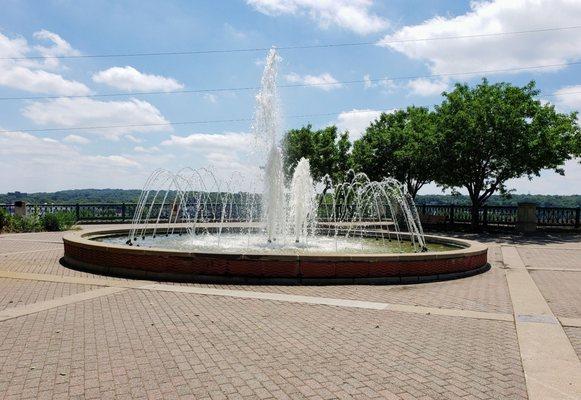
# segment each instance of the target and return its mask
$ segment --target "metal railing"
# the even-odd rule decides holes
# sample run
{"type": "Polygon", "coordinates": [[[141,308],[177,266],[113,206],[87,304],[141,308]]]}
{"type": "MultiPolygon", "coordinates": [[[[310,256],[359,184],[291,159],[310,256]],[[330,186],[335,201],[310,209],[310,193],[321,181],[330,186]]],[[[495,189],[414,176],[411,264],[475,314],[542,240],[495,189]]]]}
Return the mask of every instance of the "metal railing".
{"type": "MultiPolygon", "coordinates": [[[[60,204],[26,205],[26,213],[42,215],[46,213],[65,212],[74,213],[76,220],[80,222],[131,222],[136,207],[136,203],[109,203],[107,204],[60,204]]],[[[432,225],[453,226],[470,224],[472,219],[471,206],[461,205],[438,205],[420,204],[417,208],[424,225],[432,225]]],[[[538,227],[551,227],[580,228],[581,207],[574,208],[558,207],[536,207],[537,223],[538,227]]],[[[518,206],[483,206],[478,209],[479,223],[484,227],[514,227],[517,222],[518,206]]],[[[208,203],[200,216],[205,220],[210,221],[220,220],[224,212],[230,220],[243,219],[245,214],[244,205],[235,203],[230,204],[223,208],[221,203],[208,203]]],[[[162,220],[171,214],[171,204],[167,204],[161,211],[162,220]]],[[[0,205],[7,212],[13,214],[15,210],[14,205],[0,205]]],[[[151,216],[157,219],[158,208],[151,216]]],[[[195,204],[187,206],[195,209],[195,204]]],[[[259,214],[255,210],[254,214],[259,214]]],[[[325,219],[323,214],[321,219],[325,219]]]]}
{"type": "MultiPolygon", "coordinates": [[[[419,212],[423,223],[426,225],[446,225],[450,226],[462,224],[470,224],[472,220],[472,206],[448,205],[430,205],[425,204],[417,206],[419,212]]],[[[581,207],[574,208],[558,207],[536,207],[537,223],[538,227],[551,227],[580,228],[581,207]]],[[[489,226],[496,227],[511,227],[515,226],[517,222],[518,206],[485,206],[478,208],[479,224],[485,227],[489,226]]]]}

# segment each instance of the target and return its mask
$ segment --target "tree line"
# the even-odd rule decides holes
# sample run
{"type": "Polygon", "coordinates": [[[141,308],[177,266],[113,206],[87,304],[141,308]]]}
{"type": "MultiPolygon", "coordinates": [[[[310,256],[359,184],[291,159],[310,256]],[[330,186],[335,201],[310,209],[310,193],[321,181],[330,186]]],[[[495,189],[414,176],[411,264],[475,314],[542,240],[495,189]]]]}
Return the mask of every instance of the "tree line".
{"type": "MultiPolygon", "coordinates": [[[[76,189],[51,192],[37,192],[33,193],[15,192],[0,194],[0,209],[2,204],[11,205],[16,201],[24,201],[29,204],[41,205],[48,204],[116,204],[124,203],[131,204],[138,202],[141,191],[133,189],[76,189]]],[[[510,194],[506,196],[493,195],[487,200],[487,205],[516,205],[520,202],[532,202],[540,206],[549,207],[581,207],[581,195],[544,195],[510,194]]],[[[470,205],[470,200],[468,196],[458,194],[454,195],[446,194],[418,194],[415,198],[416,204],[445,205],[470,205]]]]}
{"type": "Polygon", "coordinates": [[[577,112],[565,113],[558,112],[553,105],[537,99],[539,92],[534,81],[520,87],[505,82],[492,84],[484,78],[480,83],[472,87],[458,83],[452,91],[442,93],[442,102],[431,109],[413,106],[387,113],[383,113],[367,127],[361,138],[351,143],[348,132],[340,133],[335,125],[316,130],[310,125],[288,131],[283,140],[285,172],[289,178],[301,157],[310,158],[313,178],[319,179],[327,175],[337,182],[345,179],[347,171],[364,172],[373,180],[380,180],[387,176],[396,178],[406,186],[409,194],[415,198],[422,187],[432,181],[444,189],[451,189],[454,194],[460,187],[466,190],[472,206],[472,224],[478,226],[478,211],[496,192],[503,196],[512,192],[507,186],[507,181],[525,176],[531,179],[545,169],[551,169],[560,174],[564,174],[563,165],[565,161],[581,155],[581,133],[577,118],[577,112]]]}

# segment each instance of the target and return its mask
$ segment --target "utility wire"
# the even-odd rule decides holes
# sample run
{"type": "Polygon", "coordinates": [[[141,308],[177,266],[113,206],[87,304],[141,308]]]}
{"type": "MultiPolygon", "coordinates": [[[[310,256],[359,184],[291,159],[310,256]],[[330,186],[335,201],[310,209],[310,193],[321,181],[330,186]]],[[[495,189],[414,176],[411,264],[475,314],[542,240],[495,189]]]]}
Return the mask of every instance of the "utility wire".
{"type": "MultiPolygon", "coordinates": [[[[111,125],[74,127],[52,128],[36,128],[26,129],[0,130],[0,133],[21,132],[38,132],[61,131],[92,130],[130,128],[137,128],[156,127],[167,126],[190,125],[196,125],[218,123],[247,122],[251,122],[253,118],[234,118],[230,119],[203,120],[193,121],[184,121],[161,123],[137,124],[111,125]]],[[[290,115],[284,117],[286,118],[299,119],[304,118],[321,117],[336,116],[340,114],[347,114],[370,113],[369,109],[358,110],[334,112],[318,113],[290,115]]],[[[576,94],[581,94],[581,91],[572,91],[568,92],[556,92],[544,95],[544,97],[549,97],[576,94]]],[[[380,109],[382,107],[375,107],[380,109]]]]}
{"type": "MultiPolygon", "coordinates": [[[[298,45],[276,46],[277,50],[293,50],[346,47],[377,45],[383,46],[392,44],[431,41],[494,37],[560,31],[580,29],[581,25],[561,27],[551,27],[517,31],[480,34],[432,37],[413,39],[385,40],[361,42],[320,44],[310,45],[298,45]]],[[[224,49],[195,50],[191,51],[144,52],[99,54],[47,56],[11,57],[0,57],[0,60],[14,60],[53,59],[71,59],[96,58],[137,57],[191,55],[231,53],[259,52],[268,51],[270,47],[258,47],[254,48],[224,49]]]]}
{"type": "MultiPolygon", "coordinates": [[[[393,81],[445,77],[453,76],[474,75],[509,72],[561,67],[581,64],[581,61],[563,63],[532,66],[484,70],[465,72],[459,72],[419,75],[354,80],[307,84],[307,83],[277,85],[277,87],[282,88],[312,87],[329,86],[336,86],[366,83],[376,83],[393,81]]],[[[97,98],[127,96],[150,95],[170,94],[205,93],[226,92],[255,91],[261,88],[253,85],[245,87],[216,88],[202,89],[190,89],[170,91],[157,91],[122,93],[92,94],[84,95],[70,95],[36,96],[0,97],[0,101],[31,100],[65,99],[82,98],[97,98]]]]}

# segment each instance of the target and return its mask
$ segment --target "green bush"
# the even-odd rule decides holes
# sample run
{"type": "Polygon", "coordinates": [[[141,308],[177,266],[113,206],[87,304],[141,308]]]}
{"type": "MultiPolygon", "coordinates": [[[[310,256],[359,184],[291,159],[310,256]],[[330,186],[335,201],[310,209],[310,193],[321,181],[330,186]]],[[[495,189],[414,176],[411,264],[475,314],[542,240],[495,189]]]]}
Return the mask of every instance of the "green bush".
{"type": "Polygon", "coordinates": [[[74,225],[75,221],[75,216],[73,213],[60,211],[61,212],[51,213],[45,214],[42,218],[42,223],[44,230],[49,231],[62,231],[67,230],[74,225]]]}
{"type": "Polygon", "coordinates": [[[43,230],[43,226],[39,217],[35,214],[31,214],[24,217],[18,216],[10,216],[8,219],[8,223],[6,229],[9,232],[37,232],[43,230]]]}
{"type": "Polygon", "coordinates": [[[4,230],[8,223],[9,217],[8,213],[4,210],[0,210],[0,232],[2,232],[4,230]]]}
{"type": "Polygon", "coordinates": [[[41,217],[36,213],[30,214],[23,217],[10,214],[3,210],[0,210],[0,231],[15,233],[47,231],[62,231],[70,229],[76,222],[75,213],[62,211],[54,213],[47,213],[41,217]]]}
{"type": "Polygon", "coordinates": [[[42,222],[44,230],[49,231],[60,231],[60,225],[59,220],[56,214],[45,214],[42,218],[42,222]]]}

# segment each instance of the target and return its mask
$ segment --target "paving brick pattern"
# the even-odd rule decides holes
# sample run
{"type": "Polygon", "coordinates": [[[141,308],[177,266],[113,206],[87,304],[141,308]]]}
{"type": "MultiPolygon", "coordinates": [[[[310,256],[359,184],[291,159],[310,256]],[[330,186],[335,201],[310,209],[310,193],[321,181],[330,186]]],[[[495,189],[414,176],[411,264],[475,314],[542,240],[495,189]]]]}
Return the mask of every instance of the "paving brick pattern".
{"type": "Polygon", "coordinates": [[[16,233],[18,234],[11,233],[9,234],[5,233],[0,235],[0,240],[5,239],[24,241],[32,240],[36,242],[40,240],[49,242],[51,241],[55,241],[60,243],[63,236],[67,232],[35,232],[33,233],[16,233]]]}
{"type": "MultiPolygon", "coordinates": [[[[127,398],[256,399],[356,399],[527,399],[527,394],[514,323],[461,317],[373,310],[134,289],[74,303],[0,322],[0,399],[72,398],[77,399],[127,398]]],[[[395,286],[273,286],[189,285],[428,306],[456,310],[513,313],[500,248],[504,238],[490,240],[489,260],[493,267],[488,273],[459,280],[419,285],[395,286]]],[[[535,239],[527,239],[518,249],[525,264],[536,267],[562,268],[568,271],[531,271],[532,277],[557,316],[581,318],[581,241],[567,240],[557,246],[535,245],[535,239]]],[[[71,270],[60,265],[62,232],[0,235],[0,270],[46,274],[65,277],[88,277],[121,281],[125,280],[71,270]]],[[[0,278],[0,310],[94,290],[99,286],[0,278]]],[[[581,328],[566,327],[565,331],[577,353],[581,356],[581,328]]]]}
{"type": "Polygon", "coordinates": [[[0,257],[4,255],[15,253],[35,251],[53,249],[59,249],[63,245],[58,243],[36,242],[28,241],[24,241],[0,239],[0,257]]]}
{"type": "Polygon", "coordinates": [[[451,281],[411,285],[359,286],[355,285],[327,286],[280,286],[252,285],[213,285],[191,284],[193,286],[256,291],[349,299],[435,307],[491,312],[512,313],[512,307],[506,282],[504,269],[492,268],[489,272],[468,278],[451,281]]]}
{"type": "Polygon", "coordinates": [[[534,270],[529,272],[555,315],[560,317],[581,318],[581,272],[575,271],[552,271],[534,270]]]}
{"type": "Polygon", "coordinates": [[[581,270],[581,249],[565,249],[535,248],[525,247],[523,248],[519,248],[519,253],[525,265],[532,267],[568,269],[575,270],[581,270]]]}
{"type": "Polygon", "coordinates": [[[97,275],[64,267],[61,265],[60,260],[64,253],[62,247],[55,250],[40,251],[28,253],[24,252],[18,254],[0,255],[0,270],[4,270],[25,273],[29,273],[46,274],[59,276],[82,277],[97,277],[101,279],[124,281],[128,280],[104,275],[97,275]]]}
{"type": "Polygon", "coordinates": [[[70,305],[5,322],[0,325],[0,390],[10,398],[34,398],[52,395],[64,398],[127,398],[134,397],[173,398],[181,396],[192,398],[390,398],[495,398],[516,399],[527,398],[514,327],[511,323],[460,318],[345,309],[335,307],[277,303],[272,301],[244,300],[185,294],[129,290],[122,293],[70,305]]]}
{"type": "Polygon", "coordinates": [[[0,310],[4,310],[10,308],[63,297],[99,288],[99,286],[37,281],[31,280],[10,279],[0,278],[0,310]]]}
{"type": "Polygon", "coordinates": [[[495,245],[489,245],[488,254],[488,260],[491,265],[500,266],[502,266],[502,255],[501,246],[495,245]]]}
{"type": "Polygon", "coordinates": [[[581,328],[577,327],[565,327],[564,329],[576,352],[580,359],[581,361],[581,328]]]}

